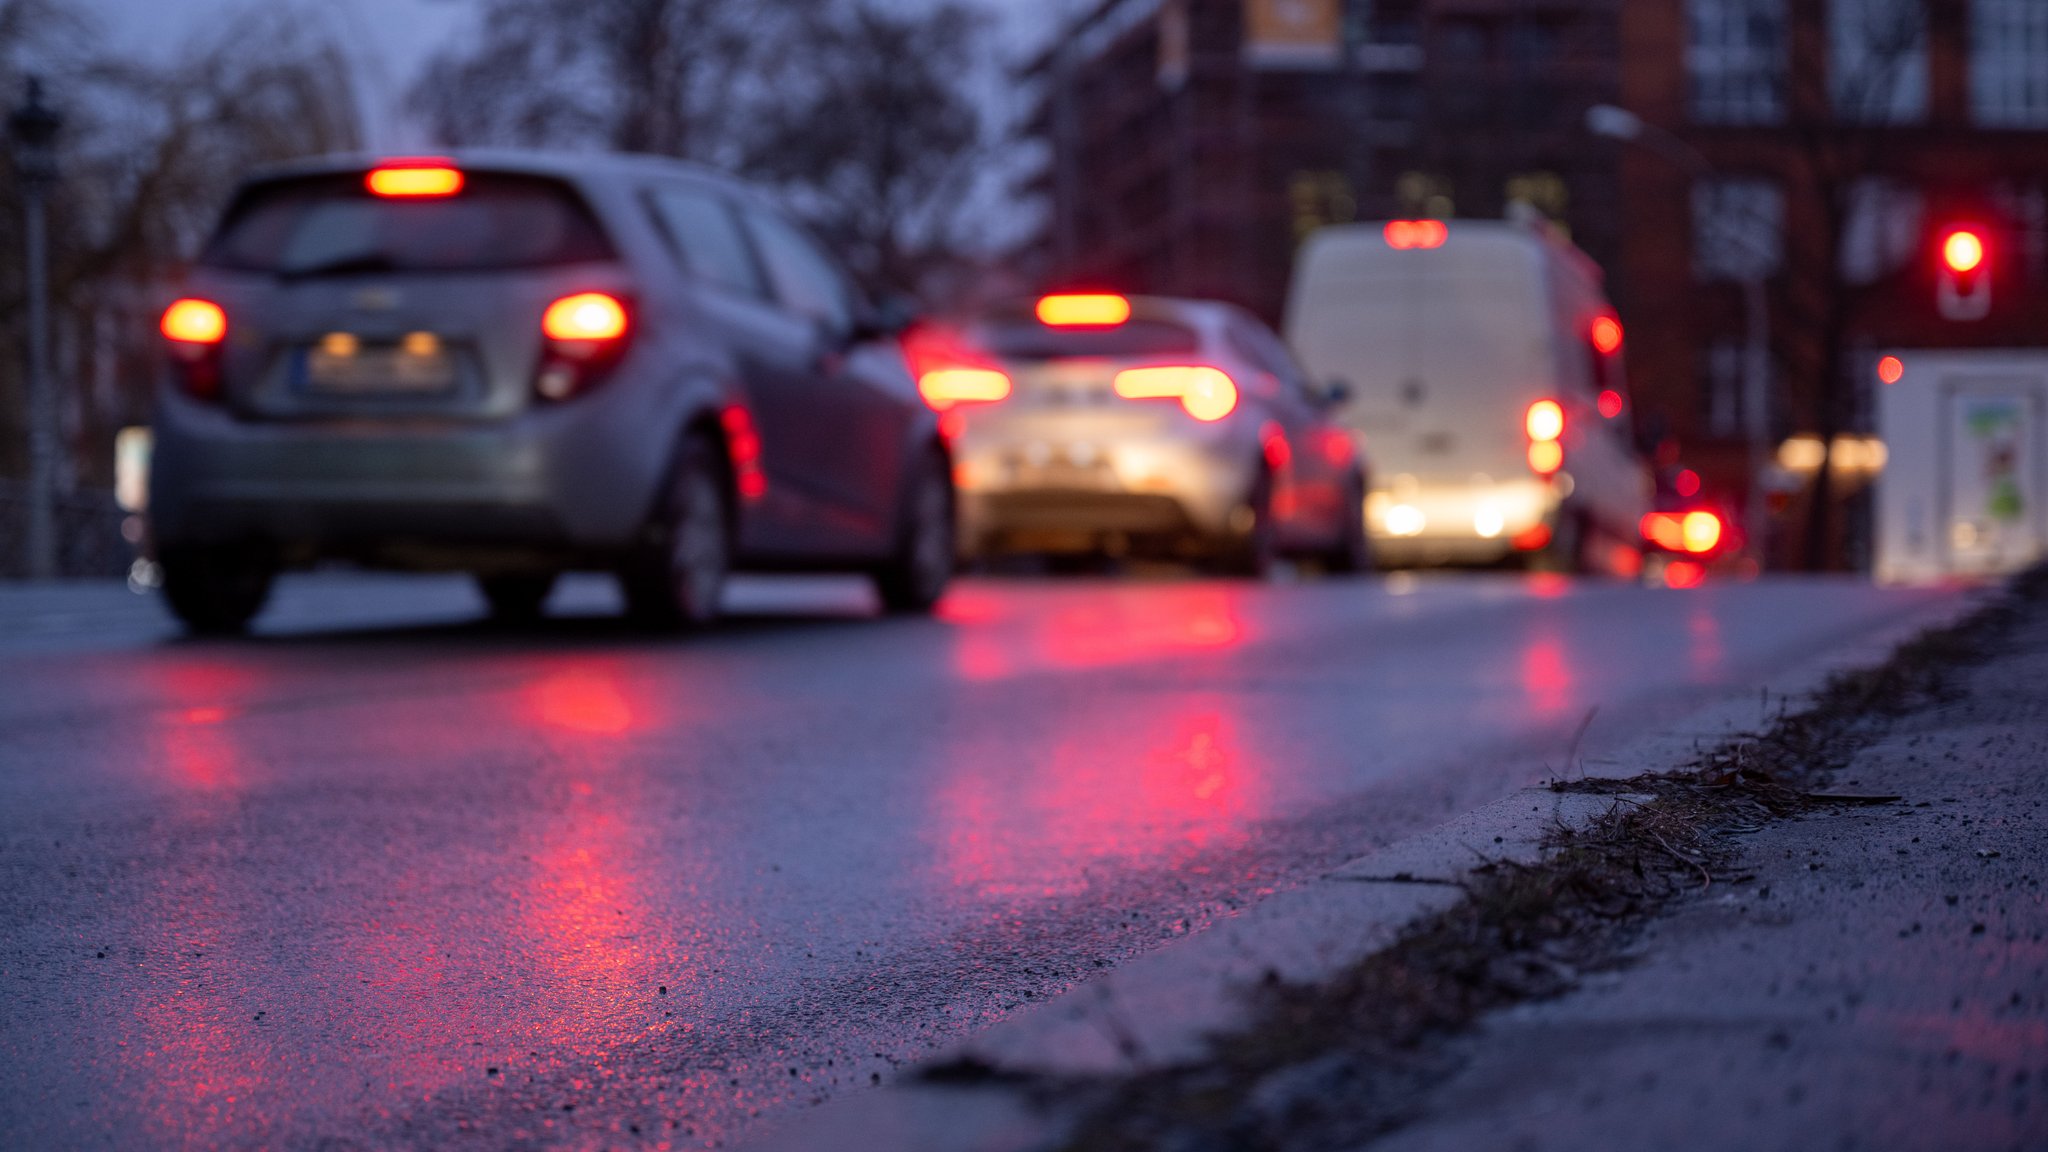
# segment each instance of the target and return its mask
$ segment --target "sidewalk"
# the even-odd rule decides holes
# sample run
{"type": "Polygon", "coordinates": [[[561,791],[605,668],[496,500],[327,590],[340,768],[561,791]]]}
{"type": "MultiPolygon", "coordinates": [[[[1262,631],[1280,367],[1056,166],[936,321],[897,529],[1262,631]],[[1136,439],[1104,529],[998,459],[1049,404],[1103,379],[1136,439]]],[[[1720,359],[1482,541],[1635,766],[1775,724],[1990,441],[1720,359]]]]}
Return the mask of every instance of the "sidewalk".
{"type": "Polygon", "coordinates": [[[2048,1150],[2048,839],[2048,596],[2040,592],[1974,619],[1821,694],[1819,710],[1781,722],[1765,740],[1722,743],[1749,726],[1730,709],[1639,745],[1613,775],[1675,768],[1704,748],[1743,767],[1725,794],[1715,772],[1679,780],[1521,793],[1357,862],[994,1028],[880,1093],[851,1096],[766,1131],[748,1146],[782,1152],[830,1146],[881,1150],[1275,1152],[1601,1152],[1605,1150],[2048,1150]],[[1616,842],[1636,871],[1583,871],[1584,850],[1557,846],[1616,842]],[[1795,778],[1834,763],[1831,779],[1795,778]],[[1739,782],[1761,766],[1761,792],[1739,782]]]}
{"type": "Polygon", "coordinates": [[[1839,790],[1903,797],[1893,806],[1846,808],[1770,826],[1748,838],[1740,860],[1754,878],[1682,906],[1640,939],[1638,965],[1587,982],[1562,999],[1503,1012],[1451,1047],[1463,1069],[1428,1096],[1419,1122],[1367,1146],[1379,1152],[1697,1149],[1804,1152],[1843,1149],[2048,1149],[2048,821],[2048,612],[2036,603],[1997,659],[1965,673],[1962,700],[1903,718],[1837,777],[1839,790]]]}

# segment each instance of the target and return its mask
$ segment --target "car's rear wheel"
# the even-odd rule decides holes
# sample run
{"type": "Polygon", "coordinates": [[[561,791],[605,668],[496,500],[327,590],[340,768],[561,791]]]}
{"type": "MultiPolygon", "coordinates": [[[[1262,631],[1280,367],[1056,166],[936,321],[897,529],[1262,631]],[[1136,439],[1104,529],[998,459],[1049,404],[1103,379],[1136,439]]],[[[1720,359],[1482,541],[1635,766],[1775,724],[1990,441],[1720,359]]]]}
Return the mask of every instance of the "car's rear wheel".
{"type": "Polygon", "coordinates": [[[956,566],[957,549],[955,497],[950,472],[943,458],[934,453],[923,458],[907,488],[896,547],[889,561],[872,573],[875,587],[885,610],[896,615],[928,613],[942,596],[956,566]]]}
{"type": "Polygon", "coordinates": [[[1245,501],[1233,513],[1232,535],[1223,542],[1217,566],[1223,574],[1249,579],[1262,580],[1268,577],[1277,559],[1278,544],[1272,509],[1273,483],[1271,475],[1262,471],[1245,501]]]}
{"type": "Polygon", "coordinates": [[[487,603],[490,617],[500,623],[529,623],[540,619],[557,581],[557,574],[549,572],[481,575],[476,578],[477,586],[487,603]]]}
{"type": "Polygon", "coordinates": [[[275,577],[275,567],[252,549],[217,546],[167,548],[159,557],[165,598],[172,612],[191,632],[201,635],[232,635],[242,633],[267,602],[275,577]]]}
{"type": "Polygon", "coordinates": [[[1374,565],[1373,547],[1364,521],[1365,485],[1361,478],[1354,477],[1347,485],[1341,510],[1338,540],[1332,550],[1324,556],[1324,565],[1330,572],[1338,574],[1356,574],[1370,571],[1374,565]]]}
{"type": "Polygon", "coordinates": [[[666,630],[706,627],[720,615],[724,587],[730,572],[732,532],[723,458],[707,437],[693,434],[680,451],[664,498],[642,550],[619,575],[629,615],[640,623],[666,630]]]}

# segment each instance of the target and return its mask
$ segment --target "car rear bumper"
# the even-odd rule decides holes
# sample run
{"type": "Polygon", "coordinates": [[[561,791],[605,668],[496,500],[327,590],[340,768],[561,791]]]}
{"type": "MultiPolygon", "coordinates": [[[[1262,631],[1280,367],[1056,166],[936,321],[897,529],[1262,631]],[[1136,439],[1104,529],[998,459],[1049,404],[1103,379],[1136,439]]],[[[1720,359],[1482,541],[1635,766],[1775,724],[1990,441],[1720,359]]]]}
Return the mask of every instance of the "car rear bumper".
{"type": "Polygon", "coordinates": [[[1059,475],[1024,475],[1004,448],[980,452],[967,445],[958,456],[962,536],[971,549],[1075,550],[1096,547],[1108,536],[1213,539],[1232,534],[1234,515],[1243,505],[1255,479],[1250,465],[1237,466],[1198,446],[1108,445],[1091,467],[1059,475]]]}
{"type": "Polygon", "coordinates": [[[1548,483],[1531,478],[1499,482],[1412,484],[1372,492],[1367,501],[1366,520],[1378,555],[1389,563],[1493,563],[1518,551],[1538,549],[1547,543],[1561,499],[1548,483]]]}
{"type": "Polygon", "coordinates": [[[417,567],[457,562],[462,550],[598,553],[623,548],[637,536],[665,463],[653,439],[623,444],[590,414],[552,410],[487,424],[449,421],[272,423],[244,422],[218,410],[173,398],[159,411],[150,495],[151,530],[158,546],[234,542],[263,543],[297,559],[342,558],[391,561],[417,567]]]}

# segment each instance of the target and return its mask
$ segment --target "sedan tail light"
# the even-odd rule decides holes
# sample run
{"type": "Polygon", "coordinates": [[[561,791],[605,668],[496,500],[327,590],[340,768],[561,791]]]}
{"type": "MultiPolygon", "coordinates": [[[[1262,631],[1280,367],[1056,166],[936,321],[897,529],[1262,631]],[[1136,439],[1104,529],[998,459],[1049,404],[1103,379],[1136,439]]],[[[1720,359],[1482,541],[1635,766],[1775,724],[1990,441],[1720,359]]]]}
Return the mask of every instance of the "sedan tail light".
{"type": "Polygon", "coordinates": [[[963,334],[947,325],[925,323],[913,327],[901,336],[902,350],[923,401],[937,413],[949,413],[960,405],[998,403],[1008,398],[1012,391],[1012,380],[999,361],[969,341],[963,334]]]}
{"type": "Polygon", "coordinates": [[[165,338],[182,387],[190,395],[203,399],[218,398],[222,381],[222,356],[229,322],[223,309],[211,301],[186,297],[171,304],[160,320],[160,331],[165,338]]]}
{"type": "Polygon", "coordinates": [[[1202,422],[1217,422],[1230,415],[1238,405],[1239,391],[1234,380],[1221,369],[1208,366],[1167,366],[1131,369],[1120,372],[1114,380],[1114,389],[1118,395],[1128,399],[1177,399],[1189,415],[1202,422]]]}
{"type": "Polygon", "coordinates": [[[625,303],[605,293],[583,293],[558,299],[546,309],[541,323],[546,345],[535,389],[545,400],[563,401],[588,390],[622,357],[631,329],[631,320],[625,303]]]}

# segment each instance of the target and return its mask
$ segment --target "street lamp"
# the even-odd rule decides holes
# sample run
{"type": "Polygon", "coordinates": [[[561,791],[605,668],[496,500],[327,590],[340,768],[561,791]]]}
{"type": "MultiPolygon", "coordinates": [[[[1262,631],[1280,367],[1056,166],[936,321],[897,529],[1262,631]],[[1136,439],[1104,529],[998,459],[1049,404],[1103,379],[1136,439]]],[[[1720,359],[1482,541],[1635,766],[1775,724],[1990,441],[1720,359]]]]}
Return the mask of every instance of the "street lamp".
{"type": "MultiPolygon", "coordinates": [[[[1769,316],[1765,269],[1761,260],[1744,260],[1745,273],[1738,280],[1744,295],[1746,320],[1744,386],[1745,431],[1748,447],[1750,479],[1745,507],[1745,529],[1753,543],[1762,539],[1765,512],[1762,473],[1770,457],[1768,414],[1769,316]]],[[[1619,106],[1603,104],[1588,108],[1585,125],[1591,134],[1646,147],[1697,180],[1715,179],[1720,172],[1701,152],[1674,134],[1619,106]]]]}
{"type": "Polygon", "coordinates": [[[9,118],[8,127],[13,146],[16,177],[23,199],[28,311],[27,356],[30,449],[29,514],[26,549],[31,579],[50,580],[58,575],[55,500],[57,461],[57,407],[49,365],[48,251],[45,210],[47,194],[57,180],[57,140],[63,118],[45,102],[41,80],[31,77],[27,82],[26,100],[9,118]]]}

